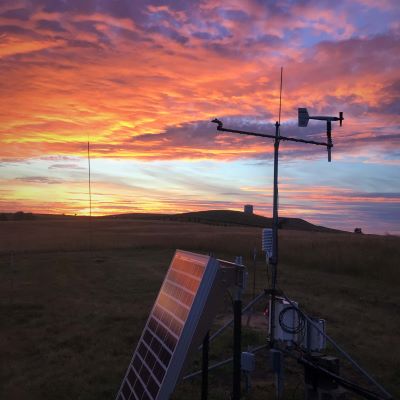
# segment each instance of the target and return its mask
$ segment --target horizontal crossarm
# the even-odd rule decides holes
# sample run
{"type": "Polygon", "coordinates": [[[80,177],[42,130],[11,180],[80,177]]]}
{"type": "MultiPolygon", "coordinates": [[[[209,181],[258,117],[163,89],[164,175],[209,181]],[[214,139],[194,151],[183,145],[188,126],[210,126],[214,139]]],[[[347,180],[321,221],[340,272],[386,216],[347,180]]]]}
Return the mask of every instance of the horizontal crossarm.
{"type": "MultiPolygon", "coordinates": [[[[236,133],[244,135],[254,136],[268,138],[272,139],[276,139],[276,135],[258,133],[254,132],[244,131],[225,128],[223,126],[222,122],[218,120],[211,121],[218,124],[217,129],[218,131],[222,131],[227,132],[236,133]]],[[[277,140],[288,141],[289,141],[301,143],[318,145],[325,146],[330,148],[334,146],[333,145],[332,143],[320,142],[315,141],[289,137],[279,135],[277,140]]]]}

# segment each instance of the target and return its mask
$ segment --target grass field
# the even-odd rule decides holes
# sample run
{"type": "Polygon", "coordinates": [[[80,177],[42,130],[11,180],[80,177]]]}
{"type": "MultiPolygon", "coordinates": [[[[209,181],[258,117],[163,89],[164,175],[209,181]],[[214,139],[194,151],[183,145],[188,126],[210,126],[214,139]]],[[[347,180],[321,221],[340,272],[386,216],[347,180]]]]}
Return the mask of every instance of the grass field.
{"type": "MultiPolygon", "coordinates": [[[[93,220],[91,230],[87,221],[81,219],[60,221],[43,220],[31,221],[3,221],[0,226],[0,399],[109,399],[114,397],[176,247],[203,253],[213,252],[217,257],[231,260],[237,255],[243,255],[249,270],[249,287],[244,299],[250,299],[253,271],[251,255],[255,245],[259,251],[261,230],[257,228],[229,227],[170,221],[93,220]]],[[[400,302],[399,283],[400,238],[395,237],[291,231],[282,230],[280,236],[281,261],[279,272],[280,287],[310,313],[326,319],[329,333],[396,396],[400,397],[400,302]]],[[[268,393],[272,394],[272,378],[268,372],[265,353],[260,352],[257,359],[259,370],[253,378],[253,390],[244,397],[250,399],[268,398],[268,393]]],[[[210,375],[210,399],[228,399],[230,387],[230,365],[210,375]]],[[[288,386],[285,398],[302,398],[300,368],[295,362],[289,362],[287,370],[288,386]]],[[[220,359],[230,355],[231,335],[227,333],[211,346],[212,359],[220,359]]],[[[200,380],[179,385],[173,399],[199,398],[200,380]]],[[[262,343],[265,333],[258,322],[256,328],[244,328],[244,345],[262,343]]],[[[263,256],[259,254],[256,270],[258,292],[267,286],[267,277],[263,256]]],[[[227,319],[231,309],[228,297],[215,324],[227,319]]]]}

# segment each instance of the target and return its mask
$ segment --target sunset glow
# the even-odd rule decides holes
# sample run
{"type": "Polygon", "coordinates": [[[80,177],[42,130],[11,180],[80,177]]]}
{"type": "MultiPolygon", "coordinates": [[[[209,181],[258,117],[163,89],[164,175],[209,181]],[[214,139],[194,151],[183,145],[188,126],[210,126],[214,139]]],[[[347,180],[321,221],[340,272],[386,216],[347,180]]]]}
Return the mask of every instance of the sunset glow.
{"type": "Polygon", "coordinates": [[[312,120],[307,128],[297,128],[297,107],[308,107],[310,114],[336,115],[343,110],[345,119],[342,129],[335,123],[333,129],[333,162],[328,165],[324,148],[286,143],[281,145],[280,190],[280,211],[283,216],[303,218],[313,223],[350,230],[361,226],[366,233],[400,233],[400,61],[400,8],[396,0],[331,2],[311,0],[303,1],[155,1],[5,0],[0,3],[0,145],[0,207],[2,212],[62,213],[83,215],[88,213],[87,140],[91,142],[93,197],[93,213],[97,215],[134,212],[158,212],[173,213],[211,209],[242,209],[243,204],[254,204],[255,213],[271,216],[272,186],[272,142],[230,134],[218,134],[210,120],[218,116],[227,127],[271,133],[278,114],[280,66],[284,66],[282,134],[325,140],[325,124],[312,120]]]}

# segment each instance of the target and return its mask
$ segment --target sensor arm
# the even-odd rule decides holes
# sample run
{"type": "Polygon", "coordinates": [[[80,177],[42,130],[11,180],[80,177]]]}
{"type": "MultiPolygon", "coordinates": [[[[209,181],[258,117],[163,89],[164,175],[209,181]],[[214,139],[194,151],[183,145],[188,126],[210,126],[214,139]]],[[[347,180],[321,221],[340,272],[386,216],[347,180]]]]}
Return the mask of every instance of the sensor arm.
{"type": "MultiPolygon", "coordinates": [[[[215,119],[210,122],[218,124],[217,125],[217,130],[220,131],[235,133],[246,135],[275,139],[277,137],[274,135],[268,134],[264,134],[253,132],[244,131],[225,128],[223,126],[223,122],[217,119],[215,119]]],[[[279,140],[285,141],[289,141],[301,143],[311,144],[325,146],[329,148],[333,147],[333,144],[328,142],[328,143],[301,139],[283,136],[279,136],[279,140]]]]}
{"type": "Polygon", "coordinates": [[[327,121],[338,121],[340,122],[340,126],[342,126],[342,121],[344,120],[343,116],[343,112],[340,112],[339,115],[339,117],[321,116],[309,116],[308,119],[318,120],[327,121]]]}
{"type": "Polygon", "coordinates": [[[322,116],[310,116],[307,118],[315,120],[332,121],[338,121],[341,119],[338,117],[322,116]]]}

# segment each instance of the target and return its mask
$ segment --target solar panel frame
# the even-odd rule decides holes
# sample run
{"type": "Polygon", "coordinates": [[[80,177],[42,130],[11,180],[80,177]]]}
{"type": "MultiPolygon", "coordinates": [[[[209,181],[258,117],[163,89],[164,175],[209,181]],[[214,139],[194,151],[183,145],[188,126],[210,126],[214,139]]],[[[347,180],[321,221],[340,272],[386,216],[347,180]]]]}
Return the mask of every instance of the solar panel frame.
{"type": "Polygon", "coordinates": [[[193,340],[198,326],[202,319],[203,311],[212,288],[215,283],[215,279],[218,272],[219,261],[208,256],[177,250],[172,261],[137,345],[128,368],[117,395],[117,400],[137,400],[148,399],[153,400],[166,399],[171,395],[187,361],[187,356],[190,345],[194,346],[193,340]],[[183,271],[178,260],[187,260],[193,266],[194,275],[183,271]],[[178,310],[178,316],[162,306],[162,302],[172,302],[178,310]],[[170,329],[172,319],[183,325],[180,334],[170,329]],[[169,278],[176,278],[179,274],[183,276],[186,287],[169,278]],[[179,301],[181,295],[183,300],[189,300],[190,304],[179,301]],[[178,300],[174,295],[179,292],[178,300]],[[169,323],[166,318],[172,318],[169,323]],[[174,292],[168,293],[168,289],[174,292]],[[157,365],[157,369],[153,368],[157,365]]]}

